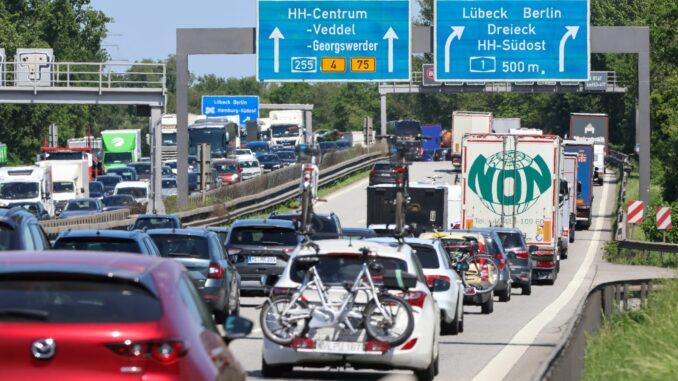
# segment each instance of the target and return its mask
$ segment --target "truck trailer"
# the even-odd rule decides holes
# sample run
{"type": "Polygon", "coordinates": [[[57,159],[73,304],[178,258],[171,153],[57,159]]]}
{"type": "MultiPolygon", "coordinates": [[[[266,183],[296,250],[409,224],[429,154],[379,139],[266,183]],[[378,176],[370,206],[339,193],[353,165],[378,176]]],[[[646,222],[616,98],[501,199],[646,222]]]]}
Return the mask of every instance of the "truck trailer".
{"type": "Polygon", "coordinates": [[[564,149],[566,153],[573,153],[577,155],[576,212],[576,226],[582,229],[589,229],[592,223],[593,183],[593,174],[594,170],[593,163],[593,143],[581,142],[568,140],[563,143],[564,149]]]}
{"type": "Polygon", "coordinates": [[[138,129],[128,129],[126,130],[106,130],[101,132],[103,147],[103,161],[105,170],[118,167],[124,167],[133,162],[137,162],[141,157],[141,131],[138,129]]]}
{"type": "Polygon", "coordinates": [[[486,112],[455,111],[452,115],[452,128],[451,157],[454,170],[461,170],[462,164],[462,146],[464,135],[473,133],[480,134],[488,134],[492,132],[493,118],[492,113],[486,112]]]}

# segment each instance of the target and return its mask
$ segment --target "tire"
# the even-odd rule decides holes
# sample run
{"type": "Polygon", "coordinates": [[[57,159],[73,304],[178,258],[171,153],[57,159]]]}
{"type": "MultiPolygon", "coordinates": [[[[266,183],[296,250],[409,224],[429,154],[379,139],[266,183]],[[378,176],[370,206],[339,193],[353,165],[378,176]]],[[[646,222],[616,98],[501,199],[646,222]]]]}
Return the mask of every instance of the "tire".
{"type": "Polygon", "coordinates": [[[436,364],[437,358],[435,359],[432,358],[430,363],[428,367],[422,370],[415,370],[414,372],[415,376],[417,379],[417,381],[431,381],[435,378],[436,372],[436,364]]]}
{"type": "MultiPolygon", "coordinates": [[[[260,325],[263,333],[266,338],[275,343],[281,345],[287,345],[291,343],[294,338],[304,336],[308,330],[308,320],[299,320],[291,326],[282,328],[274,327],[268,325],[273,323],[272,319],[267,319],[273,307],[277,308],[277,313],[291,302],[291,297],[287,295],[280,295],[270,299],[262,308],[260,316],[260,325]],[[275,334],[278,329],[285,329],[284,336],[275,334]],[[289,328],[293,328],[291,332],[289,328]]],[[[307,305],[303,302],[299,300],[295,302],[296,308],[301,308],[306,309],[307,305]]],[[[275,322],[282,326],[282,325],[279,319],[275,322]]],[[[270,316],[274,320],[275,316],[270,316]]]]}
{"type": "Polygon", "coordinates": [[[561,250],[560,258],[564,260],[568,258],[568,249],[563,249],[565,250],[561,250]]]}
{"type": "Polygon", "coordinates": [[[275,366],[267,364],[265,360],[262,357],[262,362],[261,373],[264,378],[278,378],[282,377],[285,372],[291,372],[293,367],[290,365],[275,365],[275,366]]]}
{"type": "Polygon", "coordinates": [[[460,333],[464,332],[464,323],[465,319],[464,314],[464,307],[463,300],[459,303],[461,303],[460,319],[459,326],[459,331],[460,333]]]}
{"type": "Polygon", "coordinates": [[[511,299],[511,289],[510,285],[508,285],[505,290],[502,291],[498,293],[498,297],[500,302],[509,302],[511,299]]]}
{"type": "Polygon", "coordinates": [[[227,305],[221,310],[217,310],[213,311],[216,324],[225,324],[225,322],[228,316],[229,316],[229,312],[228,305],[227,305]]]}
{"type": "Polygon", "coordinates": [[[523,285],[521,287],[522,295],[526,295],[527,296],[531,295],[532,291],[532,287],[531,283],[527,283],[529,284],[523,285]]]}
{"type": "Polygon", "coordinates": [[[368,337],[377,341],[387,342],[392,347],[403,344],[412,334],[414,327],[414,318],[411,306],[402,298],[390,295],[384,295],[379,297],[380,304],[390,313],[397,313],[399,318],[395,319],[401,323],[403,318],[407,320],[401,332],[395,332],[396,336],[391,336],[392,332],[388,331],[393,327],[383,327],[383,319],[378,318],[382,315],[376,303],[373,299],[368,303],[363,312],[364,322],[366,333],[368,337]]]}
{"type": "Polygon", "coordinates": [[[571,243],[575,242],[575,233],[576,229],[574,227],[570,230],[569,241],[571,243]]]}
{"type": "Polygon", "coordinates": [[[489,300],[482,304],[481,307],[481,313],[487,315],[492,313],[493,311],[493,307],[494,299],[491,295],[489,299],[489,300]]]}

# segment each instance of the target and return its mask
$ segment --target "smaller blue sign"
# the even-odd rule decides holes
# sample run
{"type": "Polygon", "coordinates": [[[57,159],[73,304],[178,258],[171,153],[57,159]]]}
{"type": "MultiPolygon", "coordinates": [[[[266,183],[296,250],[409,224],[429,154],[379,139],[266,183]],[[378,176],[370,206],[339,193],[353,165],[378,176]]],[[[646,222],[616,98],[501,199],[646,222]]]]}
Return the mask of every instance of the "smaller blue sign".
{"type": "Polygon", "coordinates": [[[240,116],[239,124],[244,124],[249,120],[256,120],[259,116],[259,96],[210,96],[202,96],[202,114],[208,117],[240,116]]]}

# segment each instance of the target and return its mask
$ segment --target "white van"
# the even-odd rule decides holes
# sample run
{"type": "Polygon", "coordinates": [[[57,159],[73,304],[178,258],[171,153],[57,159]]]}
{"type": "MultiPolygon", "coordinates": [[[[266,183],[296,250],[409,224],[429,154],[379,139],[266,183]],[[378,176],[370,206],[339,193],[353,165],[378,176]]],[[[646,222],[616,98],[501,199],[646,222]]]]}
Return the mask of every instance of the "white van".
{"type": "Polygon", "coordinates": [[[141,181],[123,181],[116,184],[114,191],[114,195],[119,195],[123,194],[130,195],[134,197],[135,201],[142,204],[146,204],[148,203],[151,191],[149,182],[141,181]]]}

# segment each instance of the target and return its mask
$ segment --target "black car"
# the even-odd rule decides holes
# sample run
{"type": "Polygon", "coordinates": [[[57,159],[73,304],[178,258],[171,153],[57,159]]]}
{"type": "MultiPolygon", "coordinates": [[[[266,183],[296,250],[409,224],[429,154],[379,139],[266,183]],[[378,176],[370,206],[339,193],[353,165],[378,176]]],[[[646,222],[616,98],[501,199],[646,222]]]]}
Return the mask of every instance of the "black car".
{"type": "Polygon", "coordinates": [[[388,184],[395,184],[396,179],[396,175],[395,168],[391,162],[387,160],[380,160],[374,164],[370,172],[369,177],[369,185],[388,184]]]}
{"type": "Polygon", "coordinates": [[[107,175],[96,176],[96,181],[103,183],[104,187],[104,195],[112,195],[114,191],[115,187],[118,183],[123,181],[122,177],[118,175],[109,174],[107,175]]]}
{"type": "Polygon", "coordinates": [[[282,162],[284,166],[287,166],[295,164],[297,162],[297,158],[295,152],[290,150],[280,150],[276,152],[276,153],[282,162]]]}
{"type": "Polygon", "coordinates": [[[54,250],[78,251],[99,252],[115,252],[136,254],[159,257],[160,253],[153,241],[146,233],[138,231],[102,230],[69,230],[59,234],[54,244],[54,250]]]}
{"type": "Polygon", "coordinates": [[[284,165],[280,158],[279,158],[277,154],[263,154],[257,157],[264,171],[271,171],[279,169],[283,167],[284,165]]]}
{"type": "Polygon", "coordinates": [[[136,201],[133,196],[125,194],[106,196],[102,199],[103,208],[104,207],[103,211],[111,211],[123,209],[127,209],[132,210],[138,205],[136,201]]]}
{"type": "Polygon", "coordinates": [[[103,206],[100,200],[96,198],[81,198],[77,199],[73,199],[68,201],[63,211],[59,214],[59,218],[62,219],[77,217],[89,216],[94,215],[103,211],[103,206]]]}
{"type": "MultiPolygon", "coordinates": [[[[311,226],[313,230],[310,238],[314,240],[331,239],[337,239],[341,237],[342,233],[342,228],[338,217],[335,213],[325,214],[320,214],[314,213],[311,218],[311,226]]],[[[302,216],[298,213],[277,213],[273,212],[269,217],[271,219],[286,220],[295,222],[298,229],[299,228],[298,223],[302,216]]]]}
{"type": "Polygon", "coordinates": [[[128,167],[134,168],[136,172],[137,176],[137,180],[150,180],[152,171],[151,162],[136,162],[128,164],[128,167]]]}
{"type": "Polygon", "coordinates": [[[27,201],[25,202],[16,202],[10,203],[7,207],[8,209],[17,208],[21,210],[24,210],[32,214],[39,220],[46,220],[50,219],[50,215],[41,202],[33,201],[27,201]]]}
{"type": "Polygon", "coordinates": [[[225,246],[227,238],[228,238],[228,233],[231,229],[227,227],[216,227],[212,226],[214,227],[207,227],[207,229],[216,233],[220,240],[223,246],[225,246]]]}
{"type": "Polygon", "coordinates": [[[143,215],[139,215],[132,226],[131,225],[130,230],[134,230],[167,229],[178,229],[183,228],[180,219],[175,215],[146,214],[143,215]]]}
{"type": "Polygon", "coordinates": [[[206,229],[191,228],[193,229],[158,229],[146,231],[155,243],[163,257],[172,258],[185,266],[188,270],[192,280],[205,302],[211,309],[215,315],[217,321],[224,321],[228,315],[239,314],[240,277],[234,265],[226,255],[224,248],[217,234],[206,229]]]}
{"type": "Polygon", "coordinates": [[[113,174],[118,175],[122,177],[122,181],[138,181],[138,176],[136,170],[132,167],[117,167],[115,168],[111,168],[107,170],[107,174],[111,175],[113,174]]]}
{"type": "Polygon", "coordinates": [[[89,196],[93,198],[101,198],[103,197],[105,192],[105,188],[103,182],[99,181],[93,181],[89,183],[89,196]]]}
{"type": "Polygon", "coordinates": [[[43,229],[34,215],[24,210],[17,208],[11,209],[0,209],[0,251],[24,250],[35,251],[50,250],[50,243],[43,229]]]}
{"type": "Polygon", "coordinates": [[[284,270],[293,252],[302,239],[291,221],[272,219],[237,220],[231,227],[226,243],[227,253],[236,267],[241,277],[241,291],[264,294],[265,289],[261,282],[261,276],[266,275],[280,275],[284,270]]]}

